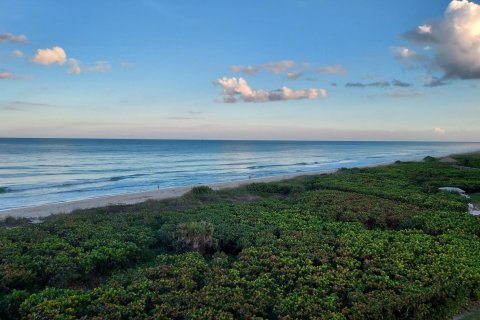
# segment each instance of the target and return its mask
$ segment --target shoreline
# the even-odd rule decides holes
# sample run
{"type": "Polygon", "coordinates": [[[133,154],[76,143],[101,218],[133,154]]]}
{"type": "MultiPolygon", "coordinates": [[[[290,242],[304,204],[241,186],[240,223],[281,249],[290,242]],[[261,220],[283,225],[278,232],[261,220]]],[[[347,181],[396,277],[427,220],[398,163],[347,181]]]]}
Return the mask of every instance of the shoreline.
{"type": "MultiPolygon", "coordinates": [[[[78,200],[61,202],[25,207],[4,210],[0,212],[0,222],[8,217],[19,218],[43,218],[51,215],[60,214],[67,214],[77,210],[99,208],[114,205],[130,205],[140,203],[151,200],[162,200],[181,197],[195,187],[203,185],[208,186],[215,190],[219,190],[235,188],[253,183],[266,182],[277,182],[303,176],[329,174],[337,172],[340,169],[332,169],[330,170],[316,171],[277,175],[227,182],[223,182],[175,187],[149,191],[128,193],[116,195],[112,195],[78,200]]],[[[383,166],[394,163],[393,162],[364,166],[361,168],[383,166]]]]}
{"type": "MultiPolygon", "coordinates": [[[[68,214],[78,210],[99,208],[114,205],[129,205],[136,204],[151,200],[162,200],[181,197],[193,188],[197,186],[208,186],[215,190],[219,190],[235,188],[253,183],[268,182],[277,182],[303,176],[330,174],[337,172],[340,168],[326,170],[294,173],[268,176],[257,178],[205,184],[200,183],[195,185],[181,186],[141,192],[132,192],[123,194],[102,196],[93,198],[45,204],[4,210],[0,212],[0,222],[9,217],[16,218],[30,218],[34,219],[43,218],[57,214],[68,214]]],[[[359,166],[354,168],[370,168],[386,166],[394,164],[396,161],[385,162],[359,166]]],[[[480,151],[473,151],[462,154],[470,154],[479,153],[480,151]]],[[[422,159],[401,160],[404,161],[422,161],[422,159]]],[[[438,159],[447,158],[452,154],[438,157],[438,159]]]]}

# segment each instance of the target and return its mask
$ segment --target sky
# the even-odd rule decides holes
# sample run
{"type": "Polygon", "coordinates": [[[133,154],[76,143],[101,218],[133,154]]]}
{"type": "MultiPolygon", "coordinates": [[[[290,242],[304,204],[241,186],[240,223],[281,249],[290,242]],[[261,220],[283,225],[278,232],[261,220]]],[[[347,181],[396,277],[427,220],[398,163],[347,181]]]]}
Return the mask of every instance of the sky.
{"type": "Polygon", "coordinates": [[[354,0],[279,0],[245,1],[83,0],[1,0],[0,5],[0,137],[137,138],[178,139],[375,140],[470,141],[480,141],[480,3],[475,1],[413,0],[358,1],[354,0]]]}

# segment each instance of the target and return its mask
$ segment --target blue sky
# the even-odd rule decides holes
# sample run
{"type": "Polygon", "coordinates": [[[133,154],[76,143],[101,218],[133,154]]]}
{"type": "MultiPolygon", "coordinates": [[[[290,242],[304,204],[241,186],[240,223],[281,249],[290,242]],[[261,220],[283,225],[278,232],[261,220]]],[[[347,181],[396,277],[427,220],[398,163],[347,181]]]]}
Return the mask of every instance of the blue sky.
{"type": "Polygon", "coordinates": [[[5,0],[0,3],[0,136],[11,137],[189,138],[210,139],[393,140],[429,140],[480,141],[479,119],[480,51],[480,6],[475,1],[372,1],[274,0],[233,2],[219,1],[104,0],[62,1],[5,0]],[[453,28],[453,21],[462,28],[461,32],[453,28]]]}

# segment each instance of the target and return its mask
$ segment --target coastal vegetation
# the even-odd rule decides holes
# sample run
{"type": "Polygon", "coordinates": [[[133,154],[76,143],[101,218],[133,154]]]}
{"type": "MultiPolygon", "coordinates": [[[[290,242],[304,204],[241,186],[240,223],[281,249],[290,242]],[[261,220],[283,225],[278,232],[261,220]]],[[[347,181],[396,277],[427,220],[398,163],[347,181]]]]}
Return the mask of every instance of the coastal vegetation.
{"type": "Polygon", "coordinates": [[[423,162],[400,162],[384,167],[343,169],[333,174],[301,177],[276,183],[256,183],[234,189],[215,191],[205,186],[197,187],[181,198],[78,211],[71,214],[51,216],[38,225],[10,219],[0,227],[0,319],[449,319],[467,304],[480,298],[480,218],[468,214],[467,199],[456,194],[439,192],[438,187],[455,186],[473,194],[480,192],[480,171],[464,167],[478,167],[478,155],[454,156],[461,166],[430,158],[423,162]]]}
{"type": "Polygon", "coordinates": [[[456,160],[462,165],[467,167],[480,168],[480,154],[477,153],[475,154],[457,155],[453,157],[456,160]]]}

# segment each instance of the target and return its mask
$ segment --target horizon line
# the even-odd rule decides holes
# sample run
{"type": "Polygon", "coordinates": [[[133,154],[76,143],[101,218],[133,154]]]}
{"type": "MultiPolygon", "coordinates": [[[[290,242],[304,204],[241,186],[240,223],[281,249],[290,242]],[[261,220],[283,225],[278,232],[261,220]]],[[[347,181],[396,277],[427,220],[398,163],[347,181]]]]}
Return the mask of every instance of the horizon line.
{"type": "Polygon", "coordinates": [[[480,143],[480,141],[450,141],[440,140],[442,141],[434,140],[326,140],[304,139],[233,139],[211,139],[207,138],[203,139],[199,138],[120,138],[84,137],[0,137],[0,139],[19,139],[52,140],[119,140],[117,141],[126,140],[133,140],[131,141],[140,140],[163,141],[230,141],[234,142],[236,141],[240,142],[244,141],[261,142],[401,142],[424,143],[480,143]]]}

